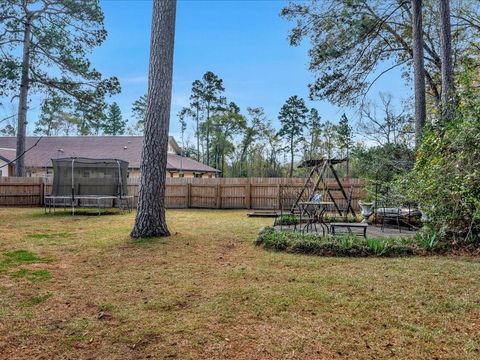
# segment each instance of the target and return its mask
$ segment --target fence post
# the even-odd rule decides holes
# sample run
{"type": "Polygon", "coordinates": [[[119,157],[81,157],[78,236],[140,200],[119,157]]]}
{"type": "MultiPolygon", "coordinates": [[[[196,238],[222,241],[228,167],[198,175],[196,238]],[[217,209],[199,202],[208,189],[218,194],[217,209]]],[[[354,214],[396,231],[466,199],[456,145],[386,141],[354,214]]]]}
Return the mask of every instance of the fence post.
{"type": "Polygon", "coordinates": [[[189,208],[191,207],[191,183],[187,183],[186,186],[187,184],[187,194],[186,203],[186,207],[189,208]]]}

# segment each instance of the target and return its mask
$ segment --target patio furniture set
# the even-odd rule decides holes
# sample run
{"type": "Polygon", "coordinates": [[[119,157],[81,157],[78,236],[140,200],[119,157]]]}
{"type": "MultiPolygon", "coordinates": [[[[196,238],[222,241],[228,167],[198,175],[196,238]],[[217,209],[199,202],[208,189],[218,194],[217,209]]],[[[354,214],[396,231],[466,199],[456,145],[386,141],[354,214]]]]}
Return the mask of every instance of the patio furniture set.
{"type": "MultiPolygon", "coordinates": [[[[420,212],[412,206],[376,207],[377,202],[367,203],[359,203],[364,220],[360,223],[346,221],[349,214],[356,218],[356,214],[352,204],[352,187],[348,193],[344,188],[336,172],[334,165],[344,162],[348,159],[321,159],[317,160],[306,160],[299,166],[312,168],[303,187],[298,193],[289,214],[299,217],[293,226],[293,231],[310,232],[321,230],[322,234],[336,234],[338,229],[345,229],[349,232],[355,233],[366,238],[369,217],[374,214],[374,224],[381,222],[382,233],[387,222],[396,222],[399,232],[402,230],[401,224],[411,225],[411,220],[420,216],[420,212]],[[346,222],[326,222],[326,213],[333,212],[344,218],[346,222]],[[335,180],[334,187],[328,185],[327,178],[335,180]],[[332,196],[336,192],[341,195],[332,196]],[[330,201],[323,201],[328,197],[330,201]],[[341,202],[345,205],[342,209],[341,202]]],[[[279,206],[282,215],[284,206],[279,206]]]]}

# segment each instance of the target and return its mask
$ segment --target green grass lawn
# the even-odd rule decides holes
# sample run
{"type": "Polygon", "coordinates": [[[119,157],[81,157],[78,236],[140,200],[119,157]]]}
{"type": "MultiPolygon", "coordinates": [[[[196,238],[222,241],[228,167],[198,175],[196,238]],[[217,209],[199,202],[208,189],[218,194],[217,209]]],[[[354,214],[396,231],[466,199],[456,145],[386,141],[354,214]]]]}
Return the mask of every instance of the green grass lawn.
{"type": "Polygon", "coordinates": [[[42,209],[23,209],[1,208],[0,216],[0,359],[54,358],[95,359],[173,359],[383,359],[480,359],[480,260],[475,258],[448,257],[376,258],[327,258],[270,252],[254,246],[252,242],[260,228],[273,223],[271,219],[247,218],[245,211],[174,210],[167,212],[172,237],[132,243],[128,236],[134,220],[134,214],[102,216],[45,216],[42,209]]]}

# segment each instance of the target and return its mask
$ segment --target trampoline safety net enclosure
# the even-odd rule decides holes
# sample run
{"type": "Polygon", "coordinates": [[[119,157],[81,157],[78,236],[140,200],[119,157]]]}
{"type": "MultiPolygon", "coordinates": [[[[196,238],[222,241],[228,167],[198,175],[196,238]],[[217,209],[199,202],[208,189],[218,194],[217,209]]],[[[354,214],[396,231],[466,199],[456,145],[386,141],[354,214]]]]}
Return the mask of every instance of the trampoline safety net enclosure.
{"type": "Polygon", "coordinates": [[[62,158],[58,159],[52,159],[54,174],[52,196],[86,196],[90,195],[117,196],[119,197],[127,195],[127,184],[128,162],[122,160],[108,159],[68,158],[62,158]]]}
{"type": "Polygon", "coordinates": [[[64,158],[52,159],[54,177],[51,196],[45,196],[45,206],[51,208],[58,207],[62,205],[66,208],[72,206],[72,214],[75,207],[84,206],[97,206],[100,214],[100,208],[113,207],[116,200],[116,205],[125,205],[130,211],[130,204],[127,189],[128,162],[116,159],[95,159],[74,157],[76,158],[64,158]]]}

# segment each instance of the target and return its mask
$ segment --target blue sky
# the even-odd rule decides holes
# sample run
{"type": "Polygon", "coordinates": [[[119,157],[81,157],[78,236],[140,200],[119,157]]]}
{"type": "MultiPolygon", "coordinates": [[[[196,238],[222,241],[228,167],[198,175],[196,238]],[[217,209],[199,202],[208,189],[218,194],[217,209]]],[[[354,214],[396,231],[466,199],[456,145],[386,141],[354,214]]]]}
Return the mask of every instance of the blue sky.
{"type": "MultiPolygon", "coordinates": [[[[209,69],[223,78],[227,98],[236,102],[244,112],[247,106],[262,106],[270,118],[278,125],[276,118],[281,106],[290,95],[298,95],[306,99],[308,95],[307,85],[312,79],[312,74],[308,72],[308,42],[299,47],[291,47],[286,37],[292,25],[278,15],[281,9],[288,2],[279,0],[253,1],[224,1],[179,0],[177,9],[173,101],[171,123],[171,134],[179,134],[179,125],[175,115],[181,107],[187,105],[192,81],[199,78],[209,69]]],[[[102,0],[101,4],[105,14],[105,26],[109,34],[104,44],[95,50],[91,57],[93,65],[106,76],[116,75],[121,81],[122,93],[113,97],[108,101],[118,101],[125,118],[131,119],[131,103],[146,92],[152,5],[151,1],[133,0],[102,0]]],[[[376,96],[379,91],[387,91],[398,97],[408,97],[410,90],[404,87],[399,73],[392,73],[389,77],[382,80],[372,89],[371,96],[376,96]]],[[[309,107],[316,107],[324,119],[336,122],[345,111],[353,121],[357,117],[353,109],[340,109],[326,102],[308,102],[309,107]]],[[[34,109],[29,117],[30,132],[38,114],[34,109]]],[[[30,106],[36,107],[35,99],[30,106]]]]}

